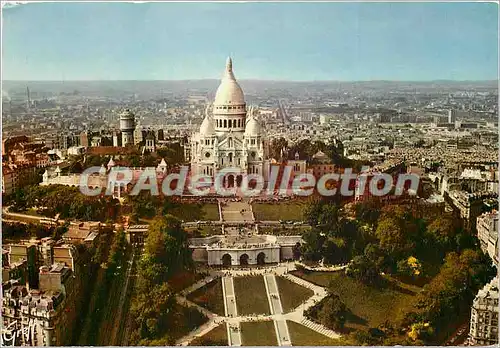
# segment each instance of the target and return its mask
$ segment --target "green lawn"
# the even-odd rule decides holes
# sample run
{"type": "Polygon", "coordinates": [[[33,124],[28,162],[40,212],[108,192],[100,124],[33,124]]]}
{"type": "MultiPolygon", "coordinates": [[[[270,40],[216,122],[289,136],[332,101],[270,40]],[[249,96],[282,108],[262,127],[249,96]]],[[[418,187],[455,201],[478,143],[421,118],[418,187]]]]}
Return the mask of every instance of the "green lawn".
{"type": "Polygon", "coordinates": [[[242,322],[241,327],[242,345],[247,346],[277,346],[278,342],[277,341],[274,325],[273,321],[269,321],[251,322],[242,322]]]}
{"type": "Polygon", "coordinates": [[[332,278],[332,273],[334,272],[313,272],[305,271],[307,272],[297,271],[292,271],[291,273],[296,276],[306,280],[314,284],[324,287],[328,287],[329,284],[332,278]]]}
{"type": "Polygon", "coordinates": [[[196,204],[198,203],[182,203],[170,209],[168,213],[173,215],[180,219],[186,222],[201,220],[208,220],[219,221],[218,204],[214,203],[196,204]]]}
{"type": "Polygon", "coordinates": [[[200,288],[189,294],[188,294],[187,298],[191,301],[205,308],[214,313],[224,316],[225,314],[222,289],[222,283],[220,278],[215,280],[200,288]]]}
{"type": "Polygon", "coordinates": [[[192,346],[228,346],[227,328],[225,323],[216,327],[204,335],[193,340],[190,344],[192,346]]]}
{"type": "Polygon", "coordinates": [[[277,276],[276,281],[279,289],[280,297],[283,309],[285,313],[293,310],[303,302],[315,294],[313,291],[295,283],[283,277],[277,276]]]}
{"type": "MultiPolygon", "coordinates": [[[[169,323],[161,328],[162,331],[157,333],[156,337],[151,339],[146,338],[138,339],[139,333],[136,331],[131,334],[132,336],[127,343],[132,346],[173,346],[177,340],[183,337],[195,329],[205,324],[209,320],[195,308],[189,308],[175,303],[168,317],[169,323]]],[[[101,330],[104,334],[108,334],[109,330],[107,331],[101,330]]]]}
{"type": "Polygon", "coordinates": [[[335,346],[348,345],[348,343],[341,339],[332,339],[324,335],[313,330],[298,323],[291,321],[287,321],[289,332],[291,337],[291,341],[294,346],[335,346]]]}
{"type": "Polygon", "coordinates": [[[169,284],[172,290],[176,292],[180,291],[194,284],[198,281],[204,278],[204,275],[199,273],[187,271],[180,271],[172,276],[170,280],[169,279],[169,284]]]}
{"type": "Polygon", "coordinates": [[[347,276],[342,272],[313,272],[306,274],[301,274],[296,272],[295,274],[305,279],[316,283],[323,286],[329,284],[328,288],[333,293],[338,295],[351,313],[348,317],[345,327],[348,329],[364,329],[377,327],[387,321],[394,323],[398,322],[406,312],[412,308],[412,301],[416,293],[411,290],[419,290],[414,286],[401,287],[391,281],[385,286],[368,286],[359,281],[347,276]]]}
{"type": "Polygon", "coordinates": [[[270,310],[263,276],[259,275],[258,276],[236,277],[234,279],[234,284],[237,308],[239,315],[262,314],[270,314],[270,310]]]}
{"type": "Polygon", "coordinates": [[[220,218],[219,213],[218,204],[214,203],[207,203],[202,205],[202,220],[219,221],[220,218]]]}
{"type": "Polygon", "coordinates": [[[266,221],[291,220],[298,221],[303,220],[303,210],[305,209],[306,203],[301,201],[294,201],[292,202],[286,202],[264,203],[253,203],[252,207],[254,214],[256,220],[266,221]]]}

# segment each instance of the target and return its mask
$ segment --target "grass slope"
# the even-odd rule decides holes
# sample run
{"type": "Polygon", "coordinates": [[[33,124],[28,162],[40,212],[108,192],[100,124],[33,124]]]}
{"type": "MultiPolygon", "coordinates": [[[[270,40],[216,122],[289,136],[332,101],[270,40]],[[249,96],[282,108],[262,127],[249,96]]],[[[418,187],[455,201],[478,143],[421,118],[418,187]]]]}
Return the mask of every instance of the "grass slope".
{"type": "Polygon", "coordinates": [[[386,285],[382,286],[370,286],[347,276],[342,272],[313,272],[305,274],[300,272],[294,272],[294,274],[322,286],[327,286],[333,294],[337,294],[351,312],[345,326],[348,331],[355,329],[364,329],[377,327],[387,321],[390,323],[396,323],[412,306],[413,299],[419,288],[414,286],[407,286],[403,287],[398,283],[394,282],[389,277],[386,285]]]}
{"type": "Polygon", "coordinates": [[[270,314],[270,310],[264,282],[263,276],[259,275],[258,276],[236,277],[234,279],[234,284],[238,314],[239,315],[262,314],[270,314]]]}
{"type": "Polygon", "coordinates": [[[226,324],[221,324],[210,331],[201,337],[199,337],[190,342],[190,346],[228,346],[227,329],[226,324]]]}
{"type": "Polygon", "coordinates": [[[297,220],[295,221],[303,220],[303,211],[305,207],[305,203],[298,201],[297,202],[263,203],[253,203],[252,208],[256,220],[267,221],[290,220],[297,220]]]}
{"type": "Polygon", "coordinates": [[[222,283],[220,278],[219,278],[188,294],[187,298],[191,301],[205,308],[214,313],[224,316],[225,314],[223,298],[222,287],[222,283]]]}
{"type": "Polygon", "coordinates": [[[277,341],[274,325],[274,322],[270,320],[271,321],[249,322],[242,322],[241,325],[242,345],[247,346],[277,346],[278,342],[277,341]]]}
{"type": "Polygon", "coordinates": [[[276,279],[280,295],[282,306],[285,313],[292,311],[303,302],[315,294],[313,291],[297,284],[283,277],[277,276],[276,279]]]}
{"type": "Polygon", "coordinates": [[[333,346],[344,345],[344,343],[340,340],[330,338],[298,323],[291,321],[287,321],[289,332],[291,337],[292,345],[297,346],[333,346]]]}

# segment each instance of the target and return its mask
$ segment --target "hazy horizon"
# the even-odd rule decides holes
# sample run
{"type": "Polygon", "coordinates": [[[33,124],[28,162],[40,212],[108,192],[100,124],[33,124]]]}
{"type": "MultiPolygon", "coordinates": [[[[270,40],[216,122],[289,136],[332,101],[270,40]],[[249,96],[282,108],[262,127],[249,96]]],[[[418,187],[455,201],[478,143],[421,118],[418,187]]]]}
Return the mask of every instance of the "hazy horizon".
{"type": "Polygon", "coordinates": [[[31,3],[3,8],[3,79],[30,81],[174,81],[218,79],[223,73],[226,56],[232,56],[235,75],[240,80],[309,82],[314,81],[483,81],[498,80],[498,4],[488,3],[288,3],[55,3],[31,3]]]}
{"type": "MultiPolygon", "coordinates": [[[[374,83],[378,82],[383,83],[387,82],[394,83],[433,83],[437,82],[452,83],[498,83],[499,79],[477,80],[448,80],[444,79],[428,80],[278,80],[245,78],[247,79],[237,79],[241,82],[266,82],[289,83],[374,83]]],[[[66,83],[83,82],[81,83],[90,82],[199,82],[204,82],[211,81],[217,82],[221,79],[213,78],[207,78],[203,79],[127,79],[105,80],[104,79],[98,80],[11,80],[3,80],[4,83],[31,82],[35,83],[40,82],[49,83],[66,83]]]]}

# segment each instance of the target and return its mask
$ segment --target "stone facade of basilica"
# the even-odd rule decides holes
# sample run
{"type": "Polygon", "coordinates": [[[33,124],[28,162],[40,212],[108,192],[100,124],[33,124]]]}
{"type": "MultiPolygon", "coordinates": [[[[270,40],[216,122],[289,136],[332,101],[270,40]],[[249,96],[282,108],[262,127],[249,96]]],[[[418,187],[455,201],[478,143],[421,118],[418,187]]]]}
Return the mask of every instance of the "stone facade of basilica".
{"type": "Polygon", "coordinates": [[[206,175],[213,176],[222,170],[228,170],[232,168],[238,169],[239,173],[225,175],[227,187],[239,186],[244,174],[256,174],[261,175],[267,180],[269,169],[269,161],[267,161],[267,142],[256,116],[254,107],[247,108],[243,92],[234,75],[232,67],[232,59],[228,58],[224,75],[217,90],[214,102],[211,108],[207,107],[206,114],[199,131],[192,136],[191,143],[191,171],[193,175],[206,175]]]}

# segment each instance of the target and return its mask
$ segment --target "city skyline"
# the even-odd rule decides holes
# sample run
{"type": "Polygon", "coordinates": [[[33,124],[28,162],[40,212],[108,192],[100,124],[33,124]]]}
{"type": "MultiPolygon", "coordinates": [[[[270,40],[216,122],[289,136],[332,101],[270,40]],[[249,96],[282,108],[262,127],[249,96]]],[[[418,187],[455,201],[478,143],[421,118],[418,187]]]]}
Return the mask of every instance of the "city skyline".
{"type": "Polygon", "coordinates": [[[3,80],[46,81],[135,80],[187,80],[220,79],[220,63],[228,56],[234,57],[238,80],[306,81],[434,81],[438,80],[477,81],[498,79],[498,24],[497,5],[490,3],[275,3],[148,3],[142,4],[120,3],[40,3],[3,8],[3,80]]]}

